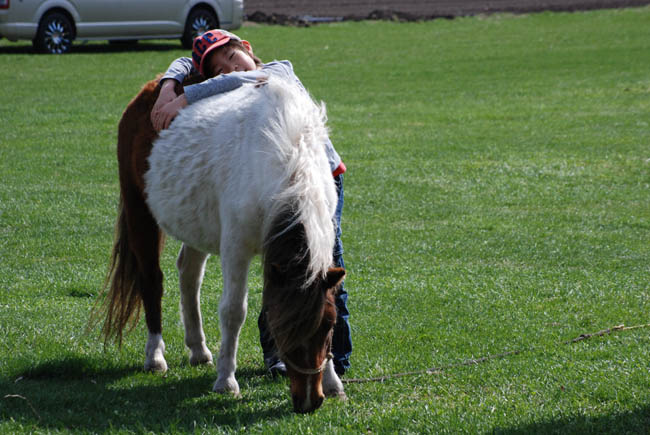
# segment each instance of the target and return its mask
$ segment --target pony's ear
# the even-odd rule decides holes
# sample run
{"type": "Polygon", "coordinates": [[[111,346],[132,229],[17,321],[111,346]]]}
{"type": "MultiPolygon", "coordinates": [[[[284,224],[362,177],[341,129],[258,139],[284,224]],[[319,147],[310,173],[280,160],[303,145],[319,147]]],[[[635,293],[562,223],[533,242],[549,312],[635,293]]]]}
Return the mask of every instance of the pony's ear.
{"type": "Polygon", "coordinates": [[[337,288],[341,283],[345,277],[345,269],[338,267],[334,268],[329,268],[326,275],[324,285],[325,289],[330,289],[337,288]]]}

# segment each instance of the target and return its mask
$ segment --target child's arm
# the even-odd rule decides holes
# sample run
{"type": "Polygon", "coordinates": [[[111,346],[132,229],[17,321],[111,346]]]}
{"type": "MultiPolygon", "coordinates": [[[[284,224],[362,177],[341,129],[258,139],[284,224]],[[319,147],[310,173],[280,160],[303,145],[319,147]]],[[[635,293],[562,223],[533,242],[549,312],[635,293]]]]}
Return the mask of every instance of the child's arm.
{"type": "Polygon", "coordinates": [[[171,121],[166,119],[169,117],[162,113],[163,107],[178,97],[174,90],[176,82],[182,83],[186,77],[196,72],[193,66],[191,58],[182,57],[175,60],[170,66],[164,75],[160,78],[161,89],[158,97],[153,107],[150,117],[155,130],[158,131],[168,126],[171,121]]]}
{"type": "Polygon", "coordinates": [[[182,84],[185,78],[193,74],[197,74],[198,73],[193,66],[191,58],[187,57],[182,57],[173,61],[166,72],[161,78],[161,81],[165,81],[167,79],[173,79],[182,84]]]}
{"type": "MultiPolygon", "coordinates": [[[[152,123],[156,131],[168,128],[171,123],[180,110],[188,105],[205,98],[237,89],[245,83],[263,84],[268,76],[262,72],[257,70],[246,72],[237,72],[220,75],[197,84],[188,86],[183,89],[185,93],[178,96],[173,95],[173,98],[160,108],[156,112],[152,111],[152,123]]],[[[163,82],[163,87],[168,85],[163,82]]]]}
{"type": "Polygon", "coordinates": [[[258,83],[266,79],[268,75],[259,70],[249,71],[235,72],[227,74],[223,74],[193,85],[188,86],[184,88],[186,103],[192,104],[202,99],[223,93],[231,91],[240,87],[246,83],[258,83]]]}

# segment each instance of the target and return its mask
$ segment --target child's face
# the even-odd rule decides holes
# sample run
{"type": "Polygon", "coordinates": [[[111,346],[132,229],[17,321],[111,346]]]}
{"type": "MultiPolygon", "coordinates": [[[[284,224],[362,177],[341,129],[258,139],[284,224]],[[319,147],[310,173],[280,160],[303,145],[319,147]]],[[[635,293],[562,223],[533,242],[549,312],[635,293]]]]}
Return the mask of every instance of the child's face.
{"type": "Polygon", "coordinates": [[[216,50],[214,54],[208,58],[207,72],[208,70],[212,77],[222,74],[226,74],[235,71],[251,71],[257,69],[257,66],[255,62],[248,53],[245,52],[240,49],[230,46],[224,46],[223,48],[216,50]]]}

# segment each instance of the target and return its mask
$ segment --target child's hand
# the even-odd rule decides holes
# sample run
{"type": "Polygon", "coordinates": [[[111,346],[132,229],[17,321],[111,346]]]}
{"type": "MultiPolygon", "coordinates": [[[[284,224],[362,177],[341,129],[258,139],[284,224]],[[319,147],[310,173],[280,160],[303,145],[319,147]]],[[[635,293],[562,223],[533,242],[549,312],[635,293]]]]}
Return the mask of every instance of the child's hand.
{"type": "Polygon", "coordinates": [[[163,106],[157,113],[156,117],[153,121],[153,125],[155,129],[159,132],[163,129],[167,129],[180,110],[188,105],[185,95],[181,94],[170,102],[163,106]]]}
{"type": "Polygon", "coordinates": [[[156,131],[161,131],[163,123],[161,111],[164,106],[169,103],[177,97],[174,88],[176,81],[172,79],[168,79],[163,81],[159,95],[151,111],[150,118],[153,126],[156,131]]]}

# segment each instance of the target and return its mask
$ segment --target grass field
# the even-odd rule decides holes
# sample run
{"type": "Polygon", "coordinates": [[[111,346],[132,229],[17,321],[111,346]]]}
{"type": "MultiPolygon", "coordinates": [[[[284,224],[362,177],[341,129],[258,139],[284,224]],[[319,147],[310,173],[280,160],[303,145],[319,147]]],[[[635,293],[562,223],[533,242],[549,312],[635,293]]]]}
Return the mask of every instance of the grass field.
{"type": "MultiPolygon", "coordinates": [[[[313,415],[293,414],[286,380],[274,381],[264,373],[256,323],[261,301],[259,262],[254,263],[250,283],[249,316],[243,330],[238,361],[242,399],[209,393],[215,376],[213,367],[189,367],[178,312],[179,300],[174,262],[179,245],[171,239],[165,252],[164,331],[170,370],[165,377],[142,372],[145,325],[127,337],[122,350],[103,346],[97,331],[85,335],[85,324],[107,268],[117,204],[116,129],[122,111],[141,86],[185,52],[177,41],[144,43],[132,50],[101,43],[78,44],[68,56],[33,56],[30,44],[0,42],[0,432],[156,432],[427,433],[646,432],[650,429],[650,327],[622,330],[566,345],[562,342],[616,325],[636,326],[650,324],[650,8],[572,13],[488,16],[417,23],[349,22],[306,28],[246,27],[239,30],[263,60],[291,59],[306,88],[328,104],[332,140],[348,167],[343,225],[354,348],[350,378],[363,378],[445,366],[445,370],[381,381],[346,385],[348,402],[329,400],[313,415]],[[480,364],[461,365],[466,360],[513,352],[480,364]]],[[[219,341],[217,307],[221,284],[217,258],[209,260],[202,298],[208,346],[216,353],[219,341]]]]}

